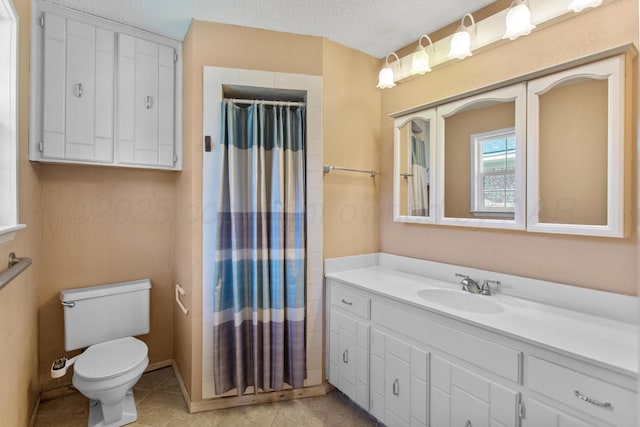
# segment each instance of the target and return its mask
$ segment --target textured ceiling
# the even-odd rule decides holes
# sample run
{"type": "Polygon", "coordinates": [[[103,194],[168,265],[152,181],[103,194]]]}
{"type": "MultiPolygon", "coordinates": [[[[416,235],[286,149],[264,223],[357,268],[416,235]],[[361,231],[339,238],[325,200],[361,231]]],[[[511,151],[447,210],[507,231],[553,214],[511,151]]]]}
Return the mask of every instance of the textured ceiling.
{"type": "Polygon", "coordinates": [[[50,0],[55,3],[180,40],[184,38],[192,18],[203,20],[301,34],[325,37],[339,43],[364,52],[375,57],[384,57],[388,52],[396,50],[417,40],[421,34],[427,34],[461,18],[464,13],[477,10],[493,2],[493,0],[50,0]]]}

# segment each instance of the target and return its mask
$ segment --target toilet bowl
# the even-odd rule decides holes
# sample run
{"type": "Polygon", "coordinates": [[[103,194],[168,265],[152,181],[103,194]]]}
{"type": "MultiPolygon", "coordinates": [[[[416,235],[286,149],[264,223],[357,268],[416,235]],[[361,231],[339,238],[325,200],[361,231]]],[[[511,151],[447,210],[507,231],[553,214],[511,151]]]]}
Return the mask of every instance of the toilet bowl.
{"type": "Polygon", "coordinates": [[[64,290],[59,294],[64,308],[65,332],[65,351],[86,348],[83,353],[71,359],[61,358],[53,363],[51,373],[54,378],[62,377],[70,365],[75,365],[72,381],[77,390],[91,400],[88,427],[119,427],[136,421],[137,413],[132,389],[148,366],[148,349],[145,343],[132,336],[149,333],[149,297],[151,285],[148,279],[68,290],[64,290]]]}
{"type": "Polygon", "coordinates": [[[115,427],[134,422],[137,418],[137,414],[132,389],[137,382],[148,365],[147,347],[145,343],[132,337],[125,337],[91,346],[76,359],[72,384],[85,396],[91,400],[90,405],[89,427],[115,427]]]}

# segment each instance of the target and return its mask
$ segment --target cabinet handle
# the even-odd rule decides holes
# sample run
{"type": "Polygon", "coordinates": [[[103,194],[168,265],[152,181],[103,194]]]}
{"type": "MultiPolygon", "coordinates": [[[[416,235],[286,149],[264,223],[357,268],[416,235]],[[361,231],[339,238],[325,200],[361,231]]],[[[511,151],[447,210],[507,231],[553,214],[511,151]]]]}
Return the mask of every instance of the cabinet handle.
{"type": "Polygon", "coordinates": [[[348,349],[346,351],[345,349],[342,356],[343,360],[344,363],[348,363],[348,349]]]}
{"type": "Polygon", "coordinates": [[[398,396],[399,396],[399,380],[397,379],[395,379],[393,383],[392,389],[393,395],[398,396]]]}
{"type": "Polygon", "coordinates": [[[74,95],[79,98],[81,98],[83,95],[83,87],[82,83],[77,83],[79,84],[74,85],[74,95]]]}
{"type": "Polygon", "coordinates": [[[353,302],[350,302],[344,299],[341,300],[343,304],[350,306],[354,305],[353,304],[353,302]]]}
{"type": "Polygon", "coordinates": [[[472,424],[470,420],[467,420],[466,424],[465,422],[465,427],[472,427],[472,424]]]}
{"type": "Polygon", "coordinates": [[[574,390],[574,393],[576,397],[584,401],[597,406],[605,408],[611,408],[612,404],[609,402],[601,402],[588,397],[581,394],[579,390],[574,390]]]}
{"type": "Polygon", "coordinates": [[[146,96],[145,103],[146,109],[151,109],[153,104],[153,98],[150,96],[146,96]]]}

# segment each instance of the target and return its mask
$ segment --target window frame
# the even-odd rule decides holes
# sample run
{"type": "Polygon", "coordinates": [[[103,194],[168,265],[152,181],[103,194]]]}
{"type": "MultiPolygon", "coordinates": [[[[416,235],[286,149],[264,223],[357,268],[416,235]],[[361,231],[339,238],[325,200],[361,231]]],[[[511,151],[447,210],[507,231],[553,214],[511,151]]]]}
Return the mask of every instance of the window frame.
{"type": "MultiPolygon", "coordinates": [[[[484,190],[482,177],[493,174],[485,174],[482,170],[483,155],[482,154],[482,143],[488,139],[501,137],[501,136],[517,138],[515,127],[508,127],[470,135],[470,155],[471,169],[470,180],[471,214],[475,216],[496,216],[513,217],[515,214],[515,203],[513,207],[487,207],[482,205],[484,190]]],[[[514,167],[511,173],[515,183],[516,175],[516,168],[517,160],[514,160],[514,167]]],[[[517,140],[514,146],[514,152],[517,156],[517,140]]],[[[508,167],[502,170],[508,172],[508,167]]],[[[514,189],[514,198],[516,195],[516,189],[514,189]]],[[[499,173],[505,175],[507,173],[499,173]]]]}
{"type": "Polygon", "coordinates": [[[0,88],[10,96],[0,98],[0,122],[4,125],[0,126],[0,206],[4,206],[0,210],[0,245],[13,239],[16,231],[27,226],[18,223],[18,92],[17,88],[18,80],[18,17],[12,0],[0,0],[0,55],[3,59],[0,63],[0,88]]]}

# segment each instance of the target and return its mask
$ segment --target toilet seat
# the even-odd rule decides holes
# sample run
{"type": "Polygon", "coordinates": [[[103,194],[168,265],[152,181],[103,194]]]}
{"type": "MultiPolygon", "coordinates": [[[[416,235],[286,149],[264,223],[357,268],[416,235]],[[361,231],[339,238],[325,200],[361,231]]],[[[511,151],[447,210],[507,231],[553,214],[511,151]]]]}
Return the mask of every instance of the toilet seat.
{"type": "Polygon", "coordinates": [[[143,363],[148,363],[147,354],[148,350],[145,343],[133,337],[127,337],[92,345],[76,359],[74,374],[79,376],[86,380],[104,380],[123,375],[133,370],[143,363]]]}

